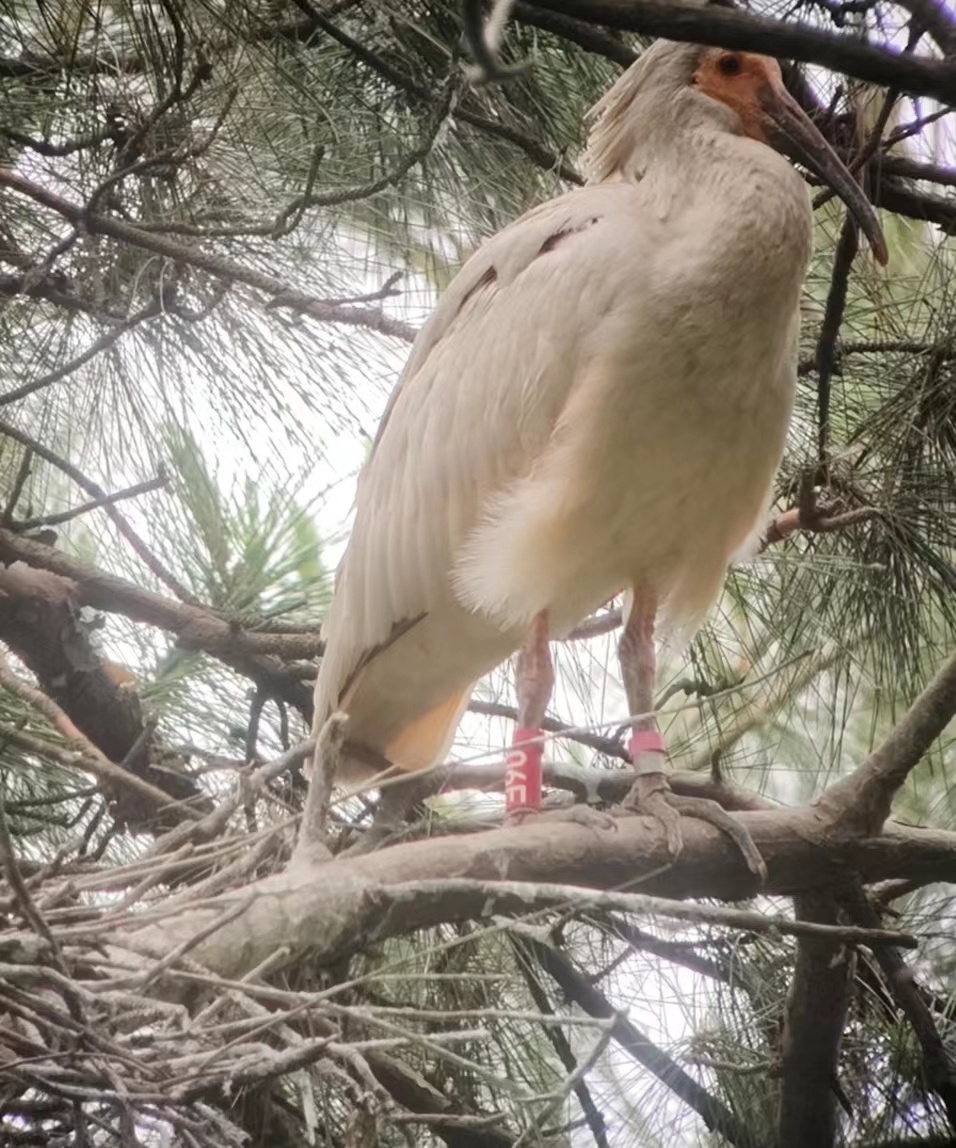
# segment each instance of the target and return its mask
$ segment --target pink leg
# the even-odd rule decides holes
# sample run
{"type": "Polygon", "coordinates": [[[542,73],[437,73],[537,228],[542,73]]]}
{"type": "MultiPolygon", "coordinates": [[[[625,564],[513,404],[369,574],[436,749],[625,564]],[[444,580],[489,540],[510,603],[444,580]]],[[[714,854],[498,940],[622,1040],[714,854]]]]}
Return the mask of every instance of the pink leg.
{"type": "Polygon", "coordinates": [[[533,621],[531,631],[517,657],[516,689],[518,705],[517,725],[513,737],[513,749],[507,760],[505,782],[506,811],[508,822],[518,822],[539,810],[541,805],[543,743],[541,727],[554,685],[554,674],[549,645],[547,612],[542,612],[533,621]]]}
{"type": "MultiPolygon", "coordinates": [[[[745,828],[715,802],[699,798],[680,798],[671,793],[666,774],[667,762],[665,746],[654,717],[642,716],[635,721],[628,746],[636,777],[631,790],[623,802],[624,809],[650,814],[662,825],[670,854],[677,857],[683,847],[681,813],[706,821],[728,835],[737,845],[751,871],[763,882],[767,874],[763,859],[745,828]]],[[[649,715],[653,710],[656,679],[656,652],[654,642],[654,630],[657,608],[656,596],[638,585],[634,592],[634,603],[619,646],[622,676],[631,714],[649,715]]]]}
{"type": "MultiPolygon", "coordinates": [[[[634,603],[619,645],[619,654],[625,691],[631,714],[649,715],[653,712],[656,678],[656,652],[654,642],[654,631],[656,615],[656,597],[649,591],[635,592],[634,603]]],[[[634,722],[628,747],[635,769],[643,773],[660,774],[664,772],[666,751],[654,717],[644,715],[634,722]]]]}
{"type": "MultiPolygon", "coordinates": [[[[679,813],[668,804],[669,787],[666,777],[666,750],[654,716],[641,716],[634,723],[628,746],[633,766],[638,775],[624,803],[625,807],[649,813],[661,823],[664,829],[669,852],[675,856],[683,849],[679,813]]],[[[657,609],[656,595],[644,587],[635,587],[632,608],[619,645],[619,654],[624,686],[631,714],[649,715],[653,712],[656,680],[656,654],[654,632],[657,609]]]]}

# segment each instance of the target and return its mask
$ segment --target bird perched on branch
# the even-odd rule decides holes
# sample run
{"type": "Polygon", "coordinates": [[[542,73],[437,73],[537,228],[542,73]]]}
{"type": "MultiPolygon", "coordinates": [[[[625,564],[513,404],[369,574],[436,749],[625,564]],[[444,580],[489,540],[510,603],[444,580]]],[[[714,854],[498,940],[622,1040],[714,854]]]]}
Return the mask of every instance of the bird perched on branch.
{"type": "MultiPolygon", "coordinates": [[[[339,780],[371,775],[363,749],[407,772],[427,768],[445,755],[476,680],[516,650],[519,721],[505,789],[509,815],[519,820],[540,805],[540,728],[554,683],[548,643],[621,591],[630,591],[631,604],[619,650],[631,717],[653,711],[656,622],[691,631],[718,595],[728,564],[762,529],[794,399],[800,294],[812,247],[812,216],[806,184],[783,155],[799,161],[843,198],[882,263],[887,253],[876,215],[850,174],[785,89],[775,60],[748,53],[660,41],[644,53],[598,104],[586,154],[589,184],[537,207],[485,243],[460,271],[417,339],[360,480],[354,527],[338,576],[316,691],[317,724],[337,708],[348,713],[351,752],[339,780]]],[[[680,812],[701,816],[735,833],[755,871],[763,865],[745,834],[723,811],[669,793],[665,749],[652,715],[634,721],[629,747],[638,777],[627,805],[658,816],[673,851],[680,849],[680,812]]]]}

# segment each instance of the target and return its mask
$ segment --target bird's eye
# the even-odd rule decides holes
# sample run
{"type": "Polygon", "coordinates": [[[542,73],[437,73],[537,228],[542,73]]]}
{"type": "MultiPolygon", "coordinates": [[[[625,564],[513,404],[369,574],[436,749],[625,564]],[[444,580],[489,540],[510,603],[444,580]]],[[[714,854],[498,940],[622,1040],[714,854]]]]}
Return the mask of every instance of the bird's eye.
{"type": "Polygon", "coordinates": [[[738,76],[741,71],[741,62],[738,56],[731,54],[721,56],[718,60],[717,67],[721,74],[728,77],[738,76]]]}

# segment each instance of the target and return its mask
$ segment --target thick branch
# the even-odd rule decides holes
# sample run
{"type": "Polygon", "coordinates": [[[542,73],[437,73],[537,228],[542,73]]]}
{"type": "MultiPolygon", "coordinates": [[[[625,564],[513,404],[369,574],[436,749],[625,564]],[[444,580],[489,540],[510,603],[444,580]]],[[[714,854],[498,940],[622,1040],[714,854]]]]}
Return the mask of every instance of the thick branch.
{"type": "MultiPolygon", "coordinates": [[[[683,822],[684,850],[676,861],[670,856],[659,824],[642,816],[622,820],[616,833],[568,824],[558,833],[546,822],[453,838],[439,837],[322,864],[294,864],[284,873],[223,896],[190,913],[180,908],[174,916],[127,934],[124,943],[162,956],[248,898],[246,911],[192,949],[191,957],[223,976],[240,976],[273,954],[277,935],[288,945],[290,962],[308,951],[317,964],[330,964],[371,943],[431,926],[481,916],[485,898],[464,901],[458,893],[442,898],[430,891],[412,899],[405,894],[410,884],[439,878],[563,883],[599,889],[638,885],[643,891],[668,896],[742,900],[754,895],[756,883],[733,843],[716,828],[691,818],[683,822]]],[[[834,883],[850,867],[866,882],[904,876],[925,882],[956,880],[956,834],[891,826],[877,838],[833,840],[811,808],[738,814],[768,864],[769,877],[763,892],[794,895],[834,883]]]]}
{"type": "Polygon", "coordinates": [[[534,0],[537,7],[574,16],[579,21],[676,40],[762,53],[803,62],[810,62],[865,81],[939,99],[943,103],[956,103],[956,68],[947,63],[872,45],[862,40],[800,23],[784,22],[728,8],[658,0],[534,0]]]}
{"type": "Polygon", "coordinates": [[[889,815],[893,799],[909,775],[956,714],[956,654],[944,665],[936,677],[917,699],[886,739],[851,775],[831,785],[817,803],[821,815],[830,824],[832,832],[864,835],[878,833],[889,815]]]}
{"type": "MultiPolygon", "coordinates": [[[[778,1124],[778,1142],[781,1148],[804,1148],[809,1145],[826,1148],[834,1143],[837,1130],[836,1090],[838,1057],[849,1004],[855,964],[855,951],[842,943],[824,938],[804,937],[799,941],[794,976],[788,1000],[782,1043],[782,1077],[778,1124]]],[[[836,906],[832,900],[816,896],[797,897],[797,913],[800,920],[837,925],[836,906]]]]}
{"type": "Polygon", "coordinates": [[[200,607],[169,599],[69,557],[60,551],[0,527],[0,561],[7,563],[22,561],[36,568],[49,571],[75,582],[74,602],[104,611],[121,614],[134,621],[148,624],[176,635],[180,648],[207,652],[258,684],[270,696],[286,701],[310,720],[312,704],[310,690],[285,670],[275,654],[288,658],[313,656],[322,650],[317,635],[259,634],[243,630],[200,607]]]}

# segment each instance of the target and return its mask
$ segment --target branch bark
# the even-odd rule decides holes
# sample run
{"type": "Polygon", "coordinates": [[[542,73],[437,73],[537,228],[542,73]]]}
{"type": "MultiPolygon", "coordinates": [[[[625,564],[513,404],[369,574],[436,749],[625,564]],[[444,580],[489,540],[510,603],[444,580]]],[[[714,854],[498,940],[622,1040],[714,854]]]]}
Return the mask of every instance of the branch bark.
{"type": "MultiPolygon", "coordinates": [[[[408,896],[409,886],[435,878],[563,883],[598,889],[639,885],[644,891],[665,896],[745,900],[756,893],[756,882],[733,843],[716,828],[693,819],[684,820],[684,851],[676,861],[670,856],[658,823],[645,817],[623,819],[616,833],[567,824],[557,833],[546,821],[462,837],[433,838],[322,864],[293,864],[284,873],[214,899],[190,912],[181,906],[173,916],[117,936],[117,943],[160,956],[227,914],[248,897],[246,912],[203,939],[191,952],[191,958],[225,977],[239,977],[274,953],[276,936],[284,938],[291,962],[307,952],[317,964],[331,964],[371,943],[442,923],[481,917],[485,897],[436,896],[431,892],[408,896]]],[[[831,885],[853,868],[865,883],[903,876],[925,883],[956,880],[956,834],[891,825],[879,837],[833,839],[812,808],[737,814],[767,861],[769,875],[763,893],[793,895],[831,885]]]]}
{"type": "Polygon", "coordinates": [[[917,699],[886,739],[852,774],[830,786],[816,804],[821,818],[830,824],[833,834],[862,836],[878,833],[889,815],[894,796],[930,747],[956,714],[956,654],[944,664],[935,678],[917,699]]]}
{"type": "Polygon", "coordinates": [[[569,15],[582,22],[672,39],[771,55],[816,64],[868,82],[897,88],[913,94],[933,97],[945,103],[956,103],[956,69],[949,63],[911,54],[903,54],[860,40],[801,23],[784,22],[734,9],[665,0],[535,0],[534,7],[569,15]]]}
{"type": "MultiPolygon", "coordinates": [[[[827,1148],[834,1143],[837,1131],[837,1072],[839,1052],[849,1004],[855,966],[855,952],[845,944],[823,938],[804,937],[799,940],[794,976],[788,999],[782,1043],[782,1079],[778,1121],[778,1148],[804,1148],[809,1145],[827,1148]]],[[[836,905],[829,897],[803,896],[795,900],[799,920],[838,925],[836,905]]]]}

